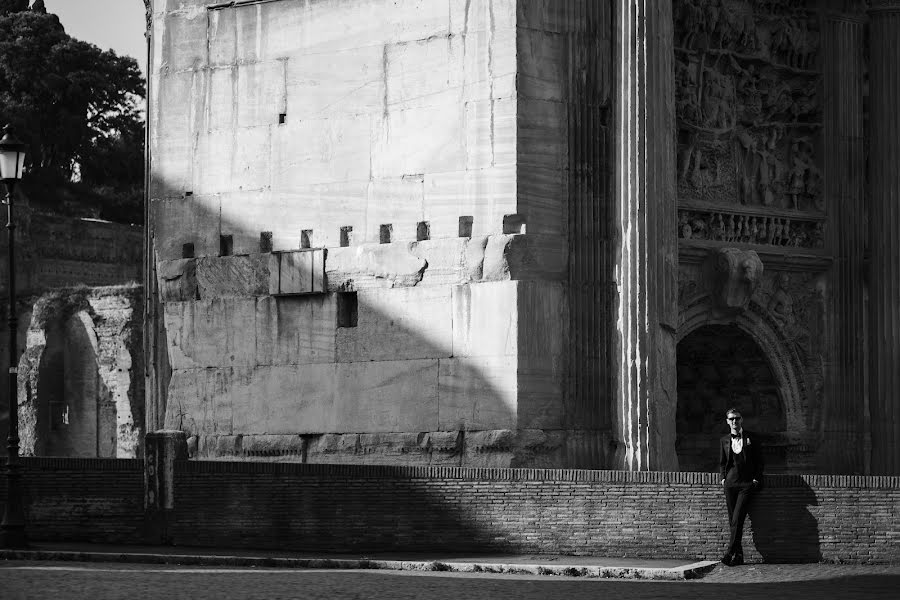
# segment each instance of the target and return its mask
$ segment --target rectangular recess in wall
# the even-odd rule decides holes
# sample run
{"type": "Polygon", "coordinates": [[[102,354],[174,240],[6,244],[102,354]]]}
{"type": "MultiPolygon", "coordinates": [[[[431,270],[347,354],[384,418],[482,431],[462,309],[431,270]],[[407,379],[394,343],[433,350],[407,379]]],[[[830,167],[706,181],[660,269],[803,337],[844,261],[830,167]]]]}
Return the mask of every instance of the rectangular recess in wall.
{"type": "Polygon", "coordinates": [[[393,229],[392,224],[381,224],[379,228],[379,243],[384,244],[388,244],[392,242],[392,237],[393,229]]]}
{"type": "Polygon", "coordinates": [[[231,256],[233,253],[233,235],[220,235],[220,243],[219,256],[231,256]]]}
{"type": "Polygon", "coordinates": [[[308,249],[312,247],[313,230],[302,230],[300,240],[300,249],[308,249]]]}
{"type": "Polygon", "coordinates": [[[195,258],[195,247],[193,243],[184,243],[182,246],[182,258],[185,259],[191,258],[195,258]]]}
{"type": "Polygon", "coordinates": [[[426,221],[421,221],[417,223],[416,236],[417,241],[426,241],[430,239],[430,223],[426,221]]]}
{"type": "Polygon", "coordinates": [[[260,233],[259,249],[260,253],[269,253],[273,251],[273,233],[270,231],[265,231],[260,233]]]}
{"type": "Polygon", "coordinates": [[[337,328],[346,328],[357,327],[358,319],[358,303],[357,292],[338,292],[337,297],[337,328]]]}
{"type": "Polygon", "coordinates": [[[459,216],[458,235],[460,237],[471,237],[473,228],[473,216],[459,216]]]}
{"type": "Polygon", "coordinates": [[[344,226],[340,228],[340,232],[339,243],[340,247],[348,247],[350,244],[350,239],[353,228],[352,226],[344,226]]]}
{"type": "Polygon", "coordinates": [[[270,260],[270,272],[269,291],[271,295],[293,295],[316,294],[325,293],[325,249],[317,248],[302,250],[272,252],[270,260]]]}

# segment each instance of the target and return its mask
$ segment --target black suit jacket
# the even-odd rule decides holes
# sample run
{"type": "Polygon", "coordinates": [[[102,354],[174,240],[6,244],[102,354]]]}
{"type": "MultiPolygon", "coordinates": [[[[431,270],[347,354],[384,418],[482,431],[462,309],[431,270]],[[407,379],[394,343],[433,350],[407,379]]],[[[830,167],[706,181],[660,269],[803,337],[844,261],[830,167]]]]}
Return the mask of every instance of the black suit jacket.
{"type": "MultiPolygon", "coordinates": [[[[761,446],[758,436],[751,432],[742,430],[744,459],[743,464],[737,464],[738,470],[738,480],[749,482],[755,479],[762,484],[764,463],[762,455],[761,446]]],[[[725,479],[729,468],[729,463],[732,457],[731,435],[730,433],[723,436],[720,441],[720,479],[725,479]]]]}

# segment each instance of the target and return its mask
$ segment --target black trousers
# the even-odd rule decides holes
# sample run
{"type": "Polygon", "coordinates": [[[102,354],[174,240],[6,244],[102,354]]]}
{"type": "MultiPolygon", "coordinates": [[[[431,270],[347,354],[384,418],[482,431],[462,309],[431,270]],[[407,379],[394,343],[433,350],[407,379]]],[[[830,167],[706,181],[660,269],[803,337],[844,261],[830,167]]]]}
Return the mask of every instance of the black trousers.
{"type": "Polygon", "coordinates": [[[730,554],[743,554],[741,543],[744,523],[748,512],[750,501],[756,490],[752,482],[725,482],[724,489],[728,511],[730,528],[730,539],[728,548],[726,552],[730,554]]]}

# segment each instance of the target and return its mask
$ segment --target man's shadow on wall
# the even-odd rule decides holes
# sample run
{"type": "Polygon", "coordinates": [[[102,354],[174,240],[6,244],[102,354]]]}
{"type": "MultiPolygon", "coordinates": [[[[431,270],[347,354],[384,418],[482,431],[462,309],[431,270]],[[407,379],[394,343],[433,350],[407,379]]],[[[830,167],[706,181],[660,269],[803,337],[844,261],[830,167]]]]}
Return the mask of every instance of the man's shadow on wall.
{"type": "Polygon", "coordinates": [[[817,519],[807,507],[818,505],[814,491],[810,487],[799,475],[777,475],[766,478],[766,487],[759,492],[751,505],[749,512],[753,544],[765,563],[816,563],[822,560],[817,519]]]}

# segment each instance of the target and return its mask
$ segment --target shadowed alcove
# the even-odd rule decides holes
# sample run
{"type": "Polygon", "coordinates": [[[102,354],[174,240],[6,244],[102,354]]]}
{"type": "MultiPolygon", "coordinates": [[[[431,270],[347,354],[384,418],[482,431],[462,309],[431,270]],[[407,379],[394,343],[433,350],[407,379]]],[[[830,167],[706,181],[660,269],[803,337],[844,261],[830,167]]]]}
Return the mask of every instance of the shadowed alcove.
{"type": "MultiPolygon", "coordinates": [[[[726,433],[725,412],[730,406],[741,409],[745,418],[744,427],[749,431],[758,432],[764,441],[771,440],[786,430],[785,412],[778,385],[767,358],[754,340],[736,325],[705,325],[688,334],[677,346],[678,405],[677,410],[677,449],[680,471],[714,472],[718,470],[718,439],[726,433]]],[[[771,445],[767,444],[766,460],[768,473],[784,470],[785,457],[771,445]]]]}

